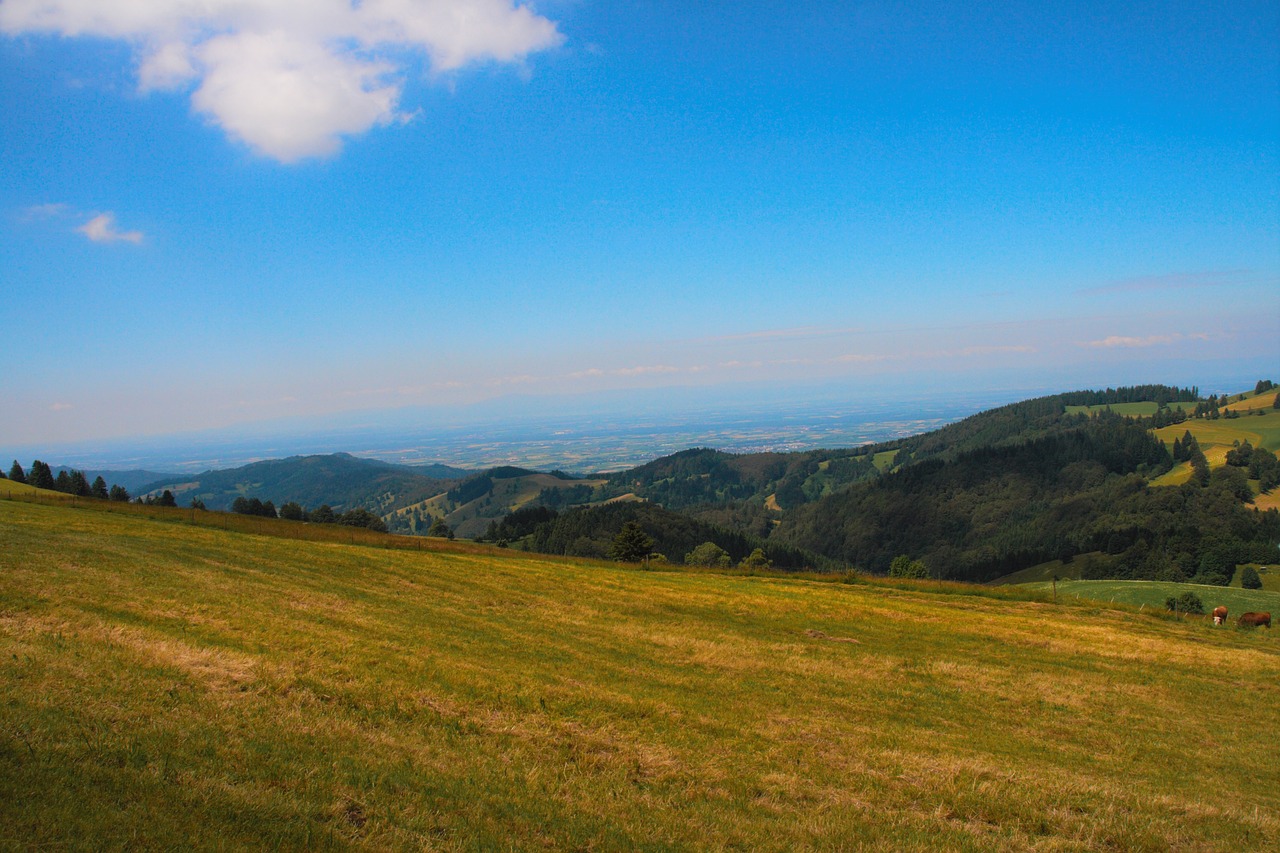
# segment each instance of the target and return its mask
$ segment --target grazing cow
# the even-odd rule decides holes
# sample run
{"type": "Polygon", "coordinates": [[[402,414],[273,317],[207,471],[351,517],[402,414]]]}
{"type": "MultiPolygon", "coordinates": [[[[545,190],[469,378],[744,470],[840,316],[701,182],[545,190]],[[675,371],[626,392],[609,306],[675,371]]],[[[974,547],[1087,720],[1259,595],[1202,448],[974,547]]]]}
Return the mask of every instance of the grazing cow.
{"type": "Polygon", "coordinates": [[[1255,627],[1260,626],[1265,626],[1269,629],[1271,626],[1271,614],[1267,612],[1260,613],[1256,612],[1246,612],[1239,617],[1238,621],[1238,625],[1255,627]]]}
{"type": "Polygon", "coordinates": [[[1220,605],[1214,608],[1212,614],[1215,625],[1222,625],[1226,623],[1228,615],[1228,608],[1220,605]]]}

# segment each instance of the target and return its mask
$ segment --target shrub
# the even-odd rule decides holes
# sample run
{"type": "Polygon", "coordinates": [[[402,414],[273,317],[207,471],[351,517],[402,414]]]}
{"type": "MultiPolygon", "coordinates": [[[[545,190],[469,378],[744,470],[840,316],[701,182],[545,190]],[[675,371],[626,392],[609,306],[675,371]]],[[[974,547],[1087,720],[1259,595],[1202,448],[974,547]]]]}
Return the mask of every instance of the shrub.
{"type": "Polygon", "coordinates": [[[1262,583],[1259,575],[1255,568],[1251,566],[1247,566],[1242,570],[1241,577],[1241,584],[1244,589],[1262,589],[1262,583]]]}
{"type": "Polygon", "coordinates": [[[1190,590],[1177,597],[1169,597],[1166,601],[1166,609],[1177,613],[1200,614],[1205,614],[1204,605],[1198,595],[1190,590]]]}
{"type": "Polygon", "coordinates": [[[728,553],[713,542],[707,541],[697,546],[685,556],[684,562],[688,565],[715,568],[728,568],[731,564],[731,559],[728,553]]]}
{"type": "Polygon", "coordinates": [[[889,576],[896,578],[921,579],[929,577],[926,567],[923,561],[911,559],[904,555],[899,555],[893,559],[890,565],[889,576]]]}

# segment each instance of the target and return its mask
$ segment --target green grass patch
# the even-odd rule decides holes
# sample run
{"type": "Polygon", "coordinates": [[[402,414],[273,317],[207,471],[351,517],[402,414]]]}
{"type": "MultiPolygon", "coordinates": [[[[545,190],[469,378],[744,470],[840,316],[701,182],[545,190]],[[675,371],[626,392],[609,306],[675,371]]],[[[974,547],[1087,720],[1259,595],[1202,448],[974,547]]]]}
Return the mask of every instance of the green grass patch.
{"type": "Polygon", "coordinates": [[[1263,849],[1280,834],[1280,794],[1273,755],[1258,735],[1280,729],[1280,642],[1268,631],[1228,631],[1081,602],[1053,606],[1032,590],[914,582],[650,571],[506,552],[396,549],[385,536],[365,544],[283,537],[284,523],[255,531],[204,526],[176,516],[14,500],[0,507],[0,847],[48,848],[685,849],[1100,850],[1263,849]]]}
{"type": "MultiPolygon", "coordinates": [[[[1108,410],[1116,414],[1128,417],[1148,417],[1155,414],[1159,409],[1159,404],[1151,401],[1144,402],[1122,403],[1089,406],[1081,405],[1065,407],[1067,414],[1085,414],[1094,415],[1108,410]]],[[[1170,408],[1179,408],[1184,404],[1171,404],[1170,408]]]]}
{"type": "Polygon", "coordinates": [[[892,450],[882,451],[873,455],[872,462],[879,471],[884,472],[891,470],[894,464],[898,450],[892,450]]]}

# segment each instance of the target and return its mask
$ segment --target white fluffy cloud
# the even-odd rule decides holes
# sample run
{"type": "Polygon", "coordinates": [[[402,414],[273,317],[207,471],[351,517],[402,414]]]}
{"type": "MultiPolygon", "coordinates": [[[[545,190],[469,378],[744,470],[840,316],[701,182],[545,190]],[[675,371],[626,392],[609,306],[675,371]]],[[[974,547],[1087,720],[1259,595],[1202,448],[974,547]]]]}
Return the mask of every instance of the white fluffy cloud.
{"type": "Polygon", "coordinates": [[[76,229],[80,233],[84,234],[90,241],[102,243],[126,242],[141,244],[145,238],[141,231],[121,231],[116,226],[114,214],[110,212],[106,212],[93,217],[83,225],[76,229]]]}
{"type": "Polygon", "coordinates": [[[564,41],[554,23],[510,0],[163,0],[5,0],[0,5],[0,30],[12,34],[35,32],[127,39],[138,47],[138,86],[141,91],[193,88],[192,103],[195,109],[262,154],[287,162],[335,153],[344,138],[397,119],[404,64],[415,54],[426,54],[434,71],[447,72],[478,61],[516,62],[533,52],[553,47],[564,41]]]}

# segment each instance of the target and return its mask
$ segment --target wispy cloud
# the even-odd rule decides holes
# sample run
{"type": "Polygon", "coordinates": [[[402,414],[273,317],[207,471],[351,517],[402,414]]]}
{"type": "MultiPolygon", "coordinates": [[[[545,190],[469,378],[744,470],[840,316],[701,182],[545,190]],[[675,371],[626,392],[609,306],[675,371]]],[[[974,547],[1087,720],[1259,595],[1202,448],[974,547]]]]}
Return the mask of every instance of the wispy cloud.
{"type": "Polygon", "coordinates": [[[1254,282],[1258,273],[1249,269],[1231,269],[1229,270],[1185,272],[1131,277],[1112,281],[1098,286],[1082,289],[1080,293],[1087,295],[1134,292],[1154,292],[1227,287],[1254,282]]]}
{"type": "Polygon", "coordinates": [[[702,368],[682,368],[669,365],[658,364],[660,365],[642,365],[617,369],[611,372],[619,376],[636,376],[650,374],[669,374],[689,371],[702,368]]]}
{"type": "Polygon", "coordinates": [[[63,203],[46,203],[31,206],[24,208],[21,214],[21,219],[26,222],[45,220],[56,218],[69,212],[69,206],[63,203]]]}
{"type": "Polygon", "coordinates": [[[1114,335],[1098,340],[1082,342],[1078,345],[1093,348],[1143,348],[1156,346],[1169,345],[1185,340],[1208,340],[1210,336],[1203,333],[1188,335],[1176,334],[1160,334],[1144,336],[1126,336],[1114,335]]]}
{"type": "Polygon", "coordinates": [[[959,352],[959,356],[974,356],[994,354],[1036,353],[1036,347],[1025,345],[977,345],[963,348],[959,352]]]}
{"type": "Polygon", "coordinates": [[[832,363],[856,363],[861,364],[870,363],[874,363],[886,360],[887,356],[882,354],[856,353],[851,353],[838,356],[832,359],[832,363]]]}
{"type": "Polygon", "coordinates": [[[76,230],[87,237],[91,242],[102,243],[129,242],[135,244],[141,244],[145,238],[141,231],[121,231],[116,226],[114,214],[110,212],[105,212],[94,216],[76,230]]]}
{"type": "Polygon", "coordinates": [[[858,333],[863,330],[856,328],[833,328],[812,326],[778,329],[768,329],[736,334],[710,337],[701,340],[709,342],[760,340],[795,339],[838,336],[858,333]]]}
{"type": "Polygon", "coordinates": [[[531,53],[560,45],[564,39],[554,23],[513,0],[187,0],[94,3],[83,0],[6,0],[0,6],[0,30],[12,34],[43,32],[124,40],[138,49],[138,91],[194,89],[191,104],[229,134],[262,154],[285,163],[334,153],[341,147],[342,138],[408,118],[399,108],[405,74],[424,53],[436,75],[476,62],[518,63],[531,53]]]}

